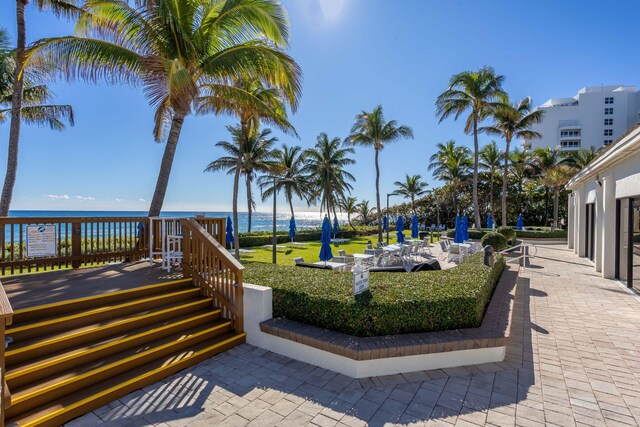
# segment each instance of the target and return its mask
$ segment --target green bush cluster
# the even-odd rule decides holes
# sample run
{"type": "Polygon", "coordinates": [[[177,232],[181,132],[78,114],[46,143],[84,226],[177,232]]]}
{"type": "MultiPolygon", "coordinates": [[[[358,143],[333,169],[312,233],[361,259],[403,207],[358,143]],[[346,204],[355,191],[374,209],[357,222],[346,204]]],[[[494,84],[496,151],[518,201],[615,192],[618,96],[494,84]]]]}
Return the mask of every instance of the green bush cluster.
{"type": "MultiPolygon", "coordinates": [[[[553,232],[548,229],[534,230],[530,229],[524,230],[514,230],[517,238],[529,238],[552,239],[567,238],[567,231],[555,229],[553,232]]],[[[493,231],[490,229],[483,229],[479,231],[473,229],[469,229],[469,239],[480,240],[486,233],[493,231]]],[[[454,238],[455,236],[455,230],[447,230],[447,237],[454,238]]]]}
{"type": "Polygon", "coordinates": [[[496,229],[496,232],[502,234],[511,245],[515,242],[516,234],[516,230],[511,227],[507,226],[501,226],[496,229]]]}
{"type": "MultiPolygon", "coordinates": [[[[259,231],[261,232],[240,233],[240,247],[254,247],[272,244],[272,232],[268,231],[259,231]]],[[[354,238],[354,237],[370,235],[377,233],[377,227],[370,227],[358,226],[354,229],[345,227],[340,229],[338,236],[340,238],[354,238]]],[[[321,236],[321,228],[314,228],[312,229],[306,229],[297,231],[294,240],[298,242],[313,241],[319,241],[321,236]]],[[[290,242],[291,240],[287,231],[281,230],[276,232],[276,238],[278,244],[290,242]]]]}
{"type": "Polygon", "coordinates": [[[356,297],[352,295],[352,273],[312,269],[290,266],[280,266],[263,263],[247,263],[244,278],[245,282],[271,287],[273,291],[273,317],[282,317],[357,336],[374,336],[478,327],[481,323],[486,308],[505,265],[504,257],[498,255],[492,269],[483,264],[483,253],[470,255],[460,267],[446,270],[411,273],[376,273],[370,275],[370,289],[356,297]]]}
{"type": "Polygon", "coordinates": [[[496,232],[489,232],[484,234],[481,239],[481,243],[483,247],[488,245],[492,247],[496,252],[502,251],[508,247],[508,243],[507,239],[503,234],[496,232]]]}

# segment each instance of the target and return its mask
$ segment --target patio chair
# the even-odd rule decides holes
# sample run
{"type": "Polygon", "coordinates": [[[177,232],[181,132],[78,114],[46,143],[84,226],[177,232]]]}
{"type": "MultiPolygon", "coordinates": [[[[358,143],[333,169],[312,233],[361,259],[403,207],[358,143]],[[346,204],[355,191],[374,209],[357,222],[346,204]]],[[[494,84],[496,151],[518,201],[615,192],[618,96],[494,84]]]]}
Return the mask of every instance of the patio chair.
{"type": "Polygon", "coordinates": [[[369,241],[366,246],[367,249],[373,249],[373,247],[371,241],[369,241]]]}
{"type": "Polygon", "coordinates": [[[449,248],[449,250],[447,254],[447,261],[452,262],[450,261],[458,262],[460,259],[461,247],[457,244],[451,244],[449,248]]]}
{"type": "Polygon", "coordinates": [[[339,250],[338,253],[339,256],[342,257],[346,257],[347,255],[346,251],[344,250],[339,250]]]}

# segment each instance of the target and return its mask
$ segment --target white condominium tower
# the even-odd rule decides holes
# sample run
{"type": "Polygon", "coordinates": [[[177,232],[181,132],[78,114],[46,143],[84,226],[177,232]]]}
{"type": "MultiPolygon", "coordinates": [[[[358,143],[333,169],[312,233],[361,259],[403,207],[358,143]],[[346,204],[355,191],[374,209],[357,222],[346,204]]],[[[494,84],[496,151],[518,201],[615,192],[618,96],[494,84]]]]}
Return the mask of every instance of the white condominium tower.
{"type": "Polygon", "coordinates": [[[587,87],[582,89],[572,98],[553,98],[536,108],[545,112],[541,123],[534,125],[532,129],[542,135],[541,139],[526,140],[522,143],[523,149],[530,150],[547,147],[565,150],[576,150],[593,146],[596,149],[610,144],[624,134],[632,127],[640,122],[640,93],[635,86],[614,85],[587,87]]]}

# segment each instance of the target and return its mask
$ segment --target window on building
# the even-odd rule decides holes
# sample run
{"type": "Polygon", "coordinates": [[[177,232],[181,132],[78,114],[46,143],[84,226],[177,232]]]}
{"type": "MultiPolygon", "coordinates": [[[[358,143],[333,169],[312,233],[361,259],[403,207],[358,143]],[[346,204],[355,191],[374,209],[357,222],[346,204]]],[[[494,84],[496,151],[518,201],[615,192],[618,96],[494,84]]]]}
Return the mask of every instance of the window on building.
{"type": "Polygon", "coordinates": [[[604,146],[608,146],[608,145],[612,144],[613,140],[609,139],[605,140],[604,141],[604,146]]]}
{"type": "Polygon", "coordinates": [[[604,120],[604,125],[607,126],[613,125],[613,119],[611,118],[607,118],[605,119],[604,120]]]}
{"type": "Polygon", "coordinates": [[[581,141],[579,140],[564,140],[566,141],[561,141],[561,147],[566,148],[573,148],[580,147],[581,145],[581,141]]]}
{"type": "Polygon", "coordinates": [[[612,97],[605,97],[605,104],[613,104],[614,102],[614,98],[612,97]]]}
{"type": "Polygon", "coordinates": [[[613,134],[613,130],[611,129],[605,129],[604,132],[604,136],[612,136],[613,134]]]}
{"type": "Polygon", "coordinates": [[[572,130],[564,130],[560,132],[560,136],[561,138],[568,137],[577,137],[581,136],[581,132],[579,129],[576,129],[572,130]]]}
{"type": "Polygon", "coordinates": [[[609,108],[605,108],[605,115],[612,115],[613,113],[613,107],[607,107],[609,108]]]}

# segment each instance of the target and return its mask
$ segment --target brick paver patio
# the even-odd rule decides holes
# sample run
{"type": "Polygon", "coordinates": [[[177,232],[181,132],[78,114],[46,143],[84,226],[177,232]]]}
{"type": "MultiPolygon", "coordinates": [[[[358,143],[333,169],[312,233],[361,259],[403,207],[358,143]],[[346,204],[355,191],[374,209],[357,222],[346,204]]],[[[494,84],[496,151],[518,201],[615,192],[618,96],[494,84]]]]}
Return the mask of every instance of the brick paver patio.
{"type": "Polygon", "coordinates": [[[236,348],[69,423],[73,426],[113,425],[118,427],[151,425],[158,426],[361,426],[486,425],[507,426],[560,425],[637,425],[640,421],[640,299],[615,282],[600,278],[591,265],[560,245],[540,247],[531,269],[521,272],[516,297],[520,315],[514,321],[516,340],[509,346],[507,359],[501,363],[356,380],[247,345],[236,348]]]}

